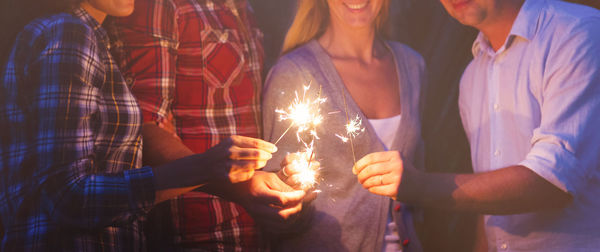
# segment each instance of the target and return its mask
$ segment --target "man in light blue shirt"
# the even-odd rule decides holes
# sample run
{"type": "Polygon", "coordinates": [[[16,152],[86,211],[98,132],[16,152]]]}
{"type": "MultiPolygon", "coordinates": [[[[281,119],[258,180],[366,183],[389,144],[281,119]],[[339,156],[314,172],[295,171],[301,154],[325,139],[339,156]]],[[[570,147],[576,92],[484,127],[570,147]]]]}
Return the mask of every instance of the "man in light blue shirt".
{"type": "Polygon", "coordinates": [[[459,103],[461,118],[470,143],[473,164],[476,174],[427,174],[414,170],[411,164],[403,163],[399,153],[372,153],[358,161],[354,169],[364,187],[375,193],[389,196],[414,205],[448,208],[487,214],[484,220],[488,251],[588,251],[600,249],[600,12],[591,8],[555,0],[440,0],[450,14],[462,23],[479,29],[480,33],[473,46],[474,59],[466,69],[461,81],[459,103]]]}

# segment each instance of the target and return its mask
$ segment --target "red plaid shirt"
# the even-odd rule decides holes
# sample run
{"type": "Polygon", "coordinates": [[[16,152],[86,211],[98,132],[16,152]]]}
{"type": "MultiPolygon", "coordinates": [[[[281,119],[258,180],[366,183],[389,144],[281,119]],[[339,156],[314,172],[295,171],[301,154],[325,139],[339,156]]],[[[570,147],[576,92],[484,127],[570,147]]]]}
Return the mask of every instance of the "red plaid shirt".
{"type": "MultiPolygon", "coordinates": [[[[116,38],[116,54],[120,56],[120,62],[127,81],[132,83],[132,91],[137,98],[143,111],[144,121],[160,122],[171,117],[177,134],[186,146],[196,153],[203,152],[232,134],[260,137],[260,94],[262,86],[261,74],[263,61],[262,34],[256,27],[249,4],[244,0],[136,0],[134,13],[128,17],[114,20],[112,31],[116,38]]],[[[151,216],[149,226],[155,227],[147,233],[149,241],[169,242],[176,247],[198,248],[214,251],[258,250],[260,246],[258,240],[258,231],[254,222],[241,206],[212,195],[199,192],[190,192],[157,208],[151,216]],[[163,217],[171,215],[171,219],[163,217]]]]}

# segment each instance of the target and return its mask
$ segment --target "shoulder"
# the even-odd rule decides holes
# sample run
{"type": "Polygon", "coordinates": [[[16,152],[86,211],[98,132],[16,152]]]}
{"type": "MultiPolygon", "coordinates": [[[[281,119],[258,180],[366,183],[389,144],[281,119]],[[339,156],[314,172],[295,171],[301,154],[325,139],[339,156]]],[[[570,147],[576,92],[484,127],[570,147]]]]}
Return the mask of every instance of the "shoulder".
{"type": "Polygon", "coordinates": [[[141,33],[155,37],[170,39],[174,40],[177,39],[178,25],[180,10],[184,8],[190,10],[194,9],[189,0],[135,0],[134,12],[130,15],[125,17],[117,17],[113,18],[114,27],[127,38],[132,37],[137,38],[137,35],[131,35],[141,33]]]}
{"type": "Polygon", "coordinates": [[[318,45],[309,43],[302,46],[280,57],[275,64],[270,70],[265,82],[264,90],[268,93],[289,90],[297,90],[300,86],[305,85],[316,79],[323,79],[315,77],[322,77],[325,70],[321,69],[318,59],[318,48],[314,48],[318,45]]]}
{"type": "Polygon", "coordinates": [[[17,57],[24,59],[29,62],[49,53],[54,53],[65,59],[72,56],[96,56],[95,50],[98,48],[94,29],[82,20],[70,14],[62,13],[36,19],[26,25],[17,37],[16,48],[17,57]],[[71,52],[68,54],[59,55],[60,51],[71,52]]]}
{"type": "Polygon", "coordinates": [[[600,11],[586,6],[559,1],[546,1],[548,6],[541,12],[538,22],[538,32],[533,40],[541,54],[548,54],[548,59],[556,63],[568,63],[578,59],[597,61],[596,56],[600,51],[600,11]]]}
{"type": "Polygon", "coordinates": [[[581,36],[594,38],[598,39],[600,34],[598,31],[600,30],[600,11],[596,9],[586,6],[560,1],[547,1],[547,7],[542,13],[540,19],[540,29],[546,35],[541,38],[545,38],[548,36],[558,36],[563,41],[572,40],[572,36],[581,36]]]}
{"type": "MultiPolygon", "coordinates": [[[[64,13],[52,15],[36,19],[31,22],[24,27],[22,34],[26,34],[36,38],[43,37],[52,40],[65,40],[82,37],[85,38],[89,38],[94,37],[94,32],[93,28],[86,24],[80,19],[70,14],[64,13]]],[[[78,41],[71,41],[76,43],[78,41]]]]}
{"type": "Polygon", "coordinates": [[[275,73],[298,74],[302,72],[312,72],[319,71],[318,58],[320,53],[317,47],[319,45],[315,42],[309,42],[285,54],[280,57],[272,68],[270,72],[275,73]]]}

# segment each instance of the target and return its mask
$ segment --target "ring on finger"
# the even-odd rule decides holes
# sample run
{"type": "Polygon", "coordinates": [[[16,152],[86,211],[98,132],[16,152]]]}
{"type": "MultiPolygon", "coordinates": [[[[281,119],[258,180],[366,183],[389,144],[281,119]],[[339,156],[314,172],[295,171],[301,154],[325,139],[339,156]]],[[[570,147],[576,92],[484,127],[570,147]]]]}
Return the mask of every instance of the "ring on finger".
{"type": "Polygon", "coordinates": [[[287,178],[288,177],[290,176],[286,173],[286,167],[283,167],[281,170],[283,175],[287,178]]]}

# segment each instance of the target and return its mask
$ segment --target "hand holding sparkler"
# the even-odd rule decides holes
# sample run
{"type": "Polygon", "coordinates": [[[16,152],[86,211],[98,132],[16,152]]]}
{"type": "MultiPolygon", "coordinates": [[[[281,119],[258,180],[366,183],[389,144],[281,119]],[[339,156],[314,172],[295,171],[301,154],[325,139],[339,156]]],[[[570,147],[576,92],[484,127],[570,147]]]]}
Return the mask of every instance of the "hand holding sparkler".
{"type": "Polygon", "coordinates": [[[278,174],[282,181],[296,189],[308,190],[314,187],[318,178],[318,170],[320,167],[320,163],[314,159],[314,154],[311,161],[311,151],[305,151],[288,154],[282,162],[280,167],[282,167],[278,174]]]}
{"type": "Polygon", "coordinates": [[[375,194],[389,197],[395,200],[398,194],[398,189],[405,171],[409,170],[411,171],[415,170],[411,164],[403,162],[400,152],[396,151],[388,151],[384,152],[377,152],[368,154],[359,160],[354,166],[352,172],[357,175],[357,178],[364,188],[375,194]]]}
{"type": "Polygon", "coordinates": [[[236,183],[248,180],[253,176],[255,170],[263,168],[266,164],[268,160],[272,158],[272,153],[277,151],[276,146],[268,142],[258,139],[248,137],[233,135],[201,154],[199,154],[202,159],[202,164],[207,167],[206,171],[213,178],[226,179],[233,183],[236,183]]]}

